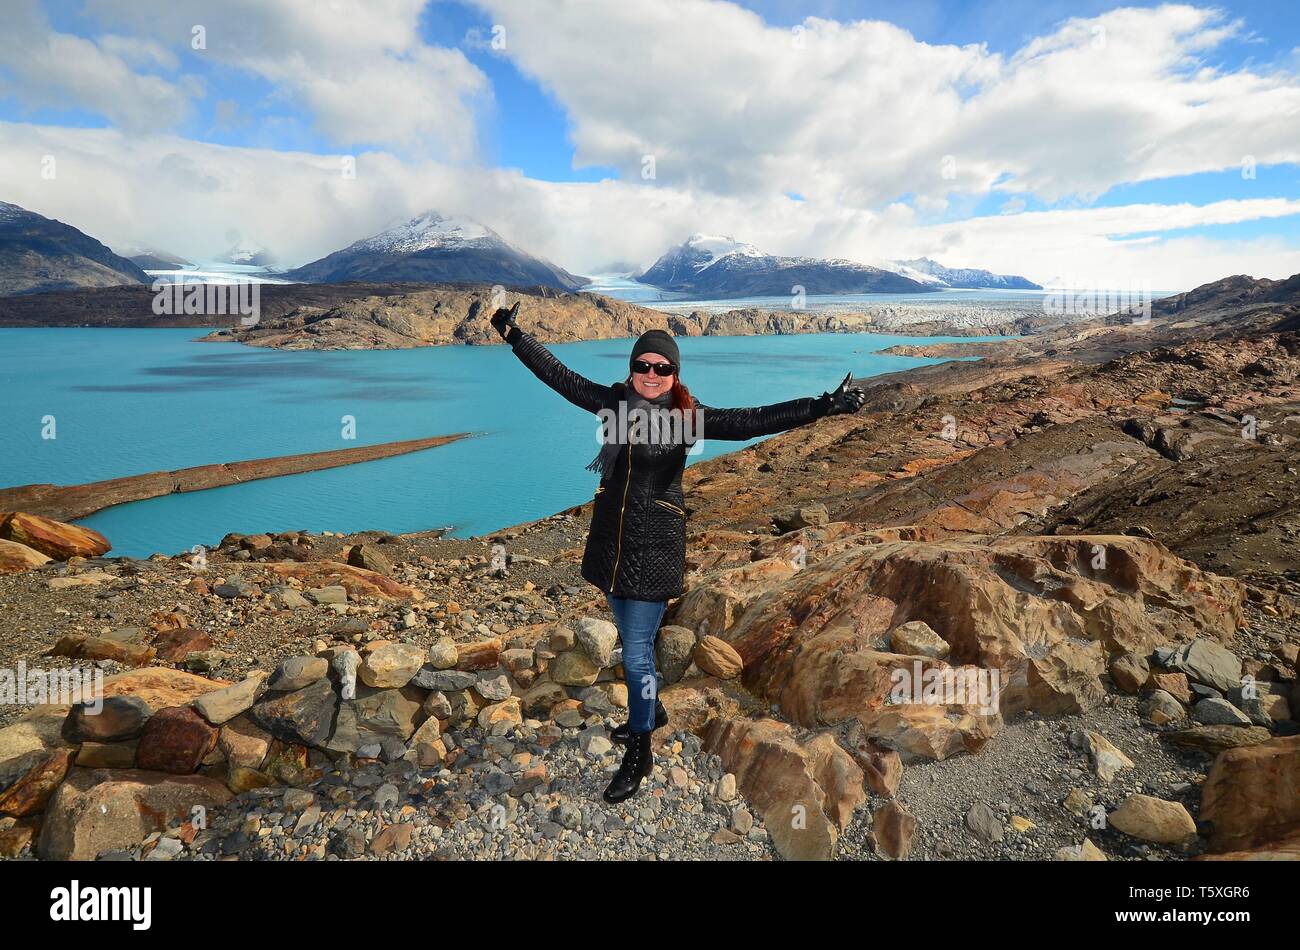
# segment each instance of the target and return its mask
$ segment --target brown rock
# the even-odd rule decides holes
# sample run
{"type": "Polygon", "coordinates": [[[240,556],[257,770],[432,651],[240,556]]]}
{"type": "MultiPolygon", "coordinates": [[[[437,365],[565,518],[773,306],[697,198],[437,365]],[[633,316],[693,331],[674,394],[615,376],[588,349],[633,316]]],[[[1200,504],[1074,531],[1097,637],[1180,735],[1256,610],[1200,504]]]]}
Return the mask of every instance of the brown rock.
{"type": "Polygon", "coordinates": [[[1128,835],[1152,842],[1172,845],[1183,844],[1195,838],[1197,833],[1194,821],[1182,804],[1140,794],[1132,794],[1108,817],[1109,825],[1128,835]]]}
{"type": "Polygon", "coordinates": [[[872,837],[875,852],[883,856],[895,860],[905,860],[910,853],[913,838],[917,825],[915,817],[897,801],[892,799],[873,812],[872,837]]]}
{"type": "Polygon", "coordinates": [[[153,710],[174,706],[185,706],[200,695],[232,685],[227,680],[210,679],[182,671],[159,667],[150,667],[125,672],[106,678],[104,682],[104,696],[138,696],[153,710]]]}
{"type": "Polygon", "coordinates": [[[155,651],[151,648],[133,644],[126,644],[104,638],[78,635],[66,635],[59,638],[50,655],[91,661],[110,660],[126,665],[135,666],[142,666],[150,662],[155,656],[155,651]]]}
{"type": "Polygon", "coordinates": [[[1253,850],[1300,832],[1300,735],[1269,740],[1252,746],[1229,749],[1218,756],[1203,787],[1200,817],[1211,822],[1210,849],[1216,852],[1253,850]]]}
{"type": "Polygon", "coordinates": [[[16,858],[25,848],[33,844],[40,831],[40,818],[35,816],[14,820],[12,825],[7,826],[0,822],[0,858],[16,858]]]}
{"type": "Polygon", "coordinates": [[[160,632],[154,639],[152,645],[158,659],[169,663],[180,664],[192,653],[211,649],[214,645],[212,639],[201,630],[187,627],[160,632]]]}
{"type": "Polygon", "coordinates": [[[0,538],[27,546],[57,561],[65,561],[74,556],[89,558],[104,555],[112,546],[103,535],[89,529],[22,512],[14,512],[6,515],[0,515],[0,538]]]}
{"type": "Polygon", "coordinates": [[[74,764],[81,768],[100,768],[129,769],[135,767],[135,759],[139,741],[121,741],[107,743],[85,742],[81,745],[74,764]]]}
{"type": "Polygon", "coordinates": [[[455,669],[463,671],[475,671],[495,668],[499,662],[502,644],[499,637],[479,642],[458,646],[458,657],[455,669]]]}
{"type": "Polygon", "coordinates": [[[1272,737],[1268,729],[1258,726],[1218,725],[1204,725],[1176,731],[1161,733],[1161,738],[1177,746],[1207,752],[1220,753],[1230,749],[1255,745],[1266,742],[1272,737]]]}
{"type": "Polygon", "coordinates": [[[218,780],[196,775],[180,776],[140,770],[86,770],[73,768],[48,805],[37,848],[38,854],[43,860],[93,860],[102,851],[135,846],[151,833],[192,817],[194,807],[213,809],[231,800],[231,792],[218,780]]]}
{"type": "Polygon", "coordinates": [[[370,844],[370,853],[378,855],[382,855],[397,852],[403,852],[409,848],[413,839],[414,827],[410,822],[401,822],[387,825],[373,838],[370,844]]]}
{"type": "Polygon", "coordinates": [[[763,815],[766,826],[781,856],[793,860],[828,860],[834,856],[839,830],[835,817],[844,815],[846,802],[855,794],[841,778],[856,773],[856,796],[861,796],[862,774],[845,751],[822,744],[811,750],[797,744],[788,726],[770,719],[748,720],[714,719],[704,731],[704,749],[720,756],[726,769],[735,774],[740,791],[763,815]],[[837,776],[829,790],[818,782],[831,778],[831,772],[837,776]]]}
{"type": "Polygon", "coordinates": [[[739,676],[743,670],[743,661],[739,653],[725,641],[715,636],[706,635],[697,642],[692,653],[692,658],[698,668],[706,674],[724,679],[730,679],[739,676]]]}
{"type": "Polygon", "coordinates": [[[242,715],[222,725],[219,732],[217,744],[231,766],[249,769],[260,769],[265,761],[270,750],[272,739],[271,735],[260,728],[246,715],[242,715]]]}
{"type": "Polygon", "coordinates": [[[1109,673],[1117,688],[1126,693],[1133,694],[1140,692],[1150,673],[1150,667],[1146,657],[1133,653],[1128,653],[1117,657],[1111,662],[1109,673]]]}
{"type": "Polygon", "coordinates": [[[67,748],[55,752],[43,762],[33,768],[13,785],[0,794],[0,814],[16,817],[23,817],[43,812],[60,783],[64,780],[72,764],[73,752],[67,748]]]}
{"type": "Polygon", "coordinates": [[[352,600],[368,597],[388,601],[423,599],[423,594],[417,589],[400,584],[381,574],[361,568],[334,561],[290,562],[268,563],[267,567],[280,577],[297,579],[307,588],[342,586],[352,600]]]}
{"type": "Polygon", "coordinates": [[[140,739],[136,757],[136,764],[139,769],[182,775],[190,774],[196,771],[202,761],[216,746],[218,731],[189,706],[165,708],[156,712],[149,720],[140,739]]]}
{"type": "Polygon", "coordinates": [[[8,540],[0,539],[0,575],[15,574],[35,569],[51,562],[51,558],[37,550],[26,545],[8,540]]]}
{"type": "Polygon", "coordinates": [[[1163,673],[1152,670],[1145,683],[1145,688],[1151,690],[1162,690],[1184,705],[1188,704],[1193,700],[1189,682],[1186,675],[1182,673],[1163,673]]]}

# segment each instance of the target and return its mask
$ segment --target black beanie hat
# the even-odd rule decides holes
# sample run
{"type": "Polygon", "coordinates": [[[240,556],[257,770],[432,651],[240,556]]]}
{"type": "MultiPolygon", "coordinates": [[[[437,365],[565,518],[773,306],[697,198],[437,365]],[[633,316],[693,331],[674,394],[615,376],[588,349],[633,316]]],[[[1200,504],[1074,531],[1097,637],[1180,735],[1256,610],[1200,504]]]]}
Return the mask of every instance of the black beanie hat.
{"type": "Polygon", "coordinates": [[[680,355],[678,347],[671,335],[664,330],[652,329],[643,333],[634,344],[629,361],[629,367],[641,354],[649,352],[657,353],[667,358],[680,369],[680,355]]]}

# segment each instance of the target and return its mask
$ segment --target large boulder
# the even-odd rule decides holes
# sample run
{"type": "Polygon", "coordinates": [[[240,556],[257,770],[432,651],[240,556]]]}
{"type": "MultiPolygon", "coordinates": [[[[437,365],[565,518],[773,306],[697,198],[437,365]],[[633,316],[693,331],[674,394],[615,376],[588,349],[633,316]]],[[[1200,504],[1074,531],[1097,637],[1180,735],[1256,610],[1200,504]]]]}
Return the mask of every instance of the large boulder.
{"type": "Polygon", "coordinates": [[[26,545],[0,538],[0,574],[16,574],[31,570],[51,562],[51,558],[37,550],[26,545]]]}
{"type": "Polygon", "coordinates": [[[1261,848],[1300,833],[1300,735],[1271,740],[1255,745],[1226,750],[1218,756],[1202,789],[1201,819],[1211,822],[1210,850],[1217,852],[1243,851],[1261,848]]]}
{"type": "Polygon", "coordinates": [[[338,586],[343,587],[350,599],[371,598],[388,601],[411,600],[422,600],[424,595],[419,590],[399,583],[377,572],[335,561],[293,562],[270,562],[265,566],[283,579],[296,578],[304,587],[316,589],[338,586]]]}
{"type": "Polygon", "coordinates": [[[94,860],[102,851],[134,847],[151,833],[194,817],[194,808],[212,809],[227,803],[233,796],[221,781],[198,775],[179,776],[141,770],[92,770],[73,768],[55,794],[46,811],[36,852],[44,860],[94,860]]]}
{"type": "Polygon", "coordinates": [[[704,730],[704,750],[720,755],[725,769],[735,774],[739,789],[761,814],[778,852],[789,860],[829,860],[834,856],[839,833],[846,825],[856,804],[864,797],[863,774],[850,755],[836,744],[832,736],[824,733],[801,745],[788,725],[769,719],[749,720],[716,718],[704,730]]]}
{"type": "Polygon", "coordinates": [[[74,556],[89,558],[102,555],[111,549],[111,545],[105,537],[97,532],[80,526],[65,523],[24,512],[0,514],[0,539],[27,546],[57,561],[65,561],[74,556]]]}
{"type": "Polygon", "coordinates": [[[1030,709],[1049,714],[1080,712],[1105,696],[1101,677],[1107,652],[1150,652],[1155,645],[1200,637],[1229,638],[1243,621],[1244,589],[1238,582],[1203,572],[1148,538],[1105,536],[1016,536],[855,544],[796,571],[745,574],[746,584],[737,585],[738,568],[707,576],[683,600],[674,619],[697,623],[712,618],[710,633],[730,642],[744,661],[743,684],[806,727],[834,724],[885,702],[894,667],[912,660],[884,651],[893,631],[906,622],[923,621],[951,648],[950,661],[1003,671],[1006,712],[1030,709]],[[720,613],[709,590],[715,581],[731,592],[742,586],[744,597],[724,598],[728,609],[720,613]]]}

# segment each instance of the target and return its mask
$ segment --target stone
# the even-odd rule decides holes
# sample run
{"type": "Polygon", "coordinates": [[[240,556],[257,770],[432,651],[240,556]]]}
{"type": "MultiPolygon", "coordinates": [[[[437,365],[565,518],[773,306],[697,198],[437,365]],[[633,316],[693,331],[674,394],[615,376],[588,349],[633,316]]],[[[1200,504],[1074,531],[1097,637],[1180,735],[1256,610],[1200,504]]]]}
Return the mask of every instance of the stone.
{"type": "Polygon", "coordinates": [[[1116,657],[1111,661],[1109,672],[1112,682],[1123,692],[1130,694],[1140,693],[1150,674],[1150,665],[1145,657],[1134,653],[1127,653],[1116,657]]]}
{"type": "Polygon", "coordinates": [[[194,700],[192,706],[210,725],[221,726],[250,709],[265,687],[268,675],[263,671],[257,671],[238,683],[200,696],[194,700]]]}
{"type": "Polygon", "coordinates": [[[1108,816],[1108,825],[1129,836],[1156,843],[1170,845],[1181,845],[1193,840],[1197,834],[1195,822],[1182,804],[1140,794],[1132,794],[1108,816]]]}
{"type": "Polygon", "coordinates": [[[74,752],[69,749],[61,749],[54,752],[42,762],[35,766],[0,795],[0,814],[19,818],[43,812],[58,786],[65,778],[72,766],[74,752]]]}
{"type": "Polygon", "coordinates": [[[21,573],[38,568],[45,564],[50,563],[52,559],[39,551],[26,545],[8,540],[0,539],[0,575],[4,575],[21,573]]]}
{"type": "Polygon", "coordinates": [[[548,665],[548,674],[553,682],[569,686],[582,687],[594,685],[601,670],[585,653],[575,650],[559,654],[548,665]]]}
{"type": "Polygon", "coordinates": [[[358,672],[362,662],[358,653],[351,649],[342,649],[337,652],[329,662],[339,680],[341,700],[355,700],[358,672]]]}
{"type": "Polygon", "coordinates": [[[426,650],[412,644],[388,643],[369,653],[362,662],[358,675],[363,684],[375,688],[399,688],[407,685],[426,662],[426,650]]]}
{"type": "Polygon", "coordinates": [[[217,746],[223,754],[231,767],[252,770],[259,770],[267,758],[272,741],[272,736],[258,726],[246,715],[242,715],[224,724],[218,734],[217,746]]]}
{"type": "Polygon", "coordinates": [[[743,661],[739,653],[727,642],[717,637],[709,635],[701,638],[696,644],[691,654],[693,662],[706,674],[723,679],[732,679],[738,677],[743,671],[743,661]]]}
{"type": "Polygon", "coordinates": [[[1112,781],[1121,770],[1135,767],[1133,761],[1098,732],[1087,731],[1085,745],[1090,757],[1093,770],[1101,780],[1108,783],[1112,781]]]}
{"type": "Polygon", "coordinates": [[[211,649],[214,645],[212,640],[204,631],[187,627],[164,631],[157,634],[151,645],[155,652],[157,658],[165,662],[176,664],[182,663],[190,654],[211,649]]]}
{"type": "Polygon", "coordinates": [[[23,512],[0,513],[0,539],[23,545],[39,552],[56,561],[65,561],[72,557],[91,558],[101,556],[111,549],[111,545],[105,537],[97,532],[80,526],[57,521],[37,515],[23,512]]]}
{"type": "Polygon", "coordinates": [[[216,746],[218,731],[190,707],[170,707],[157,711],[146,723],[136,754],[136,765],[138,769],[182,775],[194,773],[202,761],[216,746]]]}
{"type": "Polygon", "coordinates": [[[390,576],[395,572],[391,561],[378,545],[367,543],[363,543],[350,548],[347,555],[347,564],[380,574],[390,576]]]}
{"type": "Polygon", "coordinates": [[[129,666],[143,666],[155,658],[155,651],[150,647],[134,644],[126,644],[105,638],[79,635],[67,635],[59,638],[50,655],[90,661],[110,660],[129,666]]]}
{"type": "Polygon", "coordinates": [[[671,684],[679,682],[691,664],[697,636],[689,628],[675,624],[662,626],[658,633],[655,646],[658,669],[665,682],[671,684]]]}
{"type": "Polygon", "coordinates": [[[478,712],[477,721],[480,728],[489,729],[495,724],[501,722],[519,724],[523,721],[519,697],[512,697],[502,702],[493,704],[484,707],[478,712]]]}
{"type": "Polygon", "coordinates": [[[73,768],[48,805],[36,850],[43,860],[93,860],[103,851],[132,848],[153,832],[163,831],[171,825],[192,819],[195,807],[212,811],[229,801],[233,795],[222,782],[200,775],[179,776],[141,770],[89,770],[73,768]]]}
{"type": "Polygon", "coordinates": [[[742,794],[761,814],[777,851],[788,860],[830,860],[834,855],[840,829],[846,826],[854,808],[864,797],[862,771],[826,732],[802,745],[796,741],[788,725],[769,719],[744,720],[718,718],[709,721],[703,736],[703,750],[719,755],[724,768],[734,774],[742,794]]]}
{"type": "Polygon", "coordinates": [[[489,702],[498,702],[507,698],[511,695],[512,689],[509,679],[504,673],[496,676],[481,675],[473,688],[482,698],[489,702]]]}
{"type": "Polygon", "coordinates": [[[981,712],[978,707],[954,706],[919,703],[905,703],[864,711],[858,718],[864,735],[878,746],[898,752],[904,764],[925,760],[939,761],[957,754],[978,752],[1001,729],[1001,715],[981,712]]]}
{"type": "Polygon", "coordinates": [[[410,848],[414,833],[414,827],[409,821],[387,825],[372,839],[369,849],[372,854],[383,855],[398,852],[403,852],[410,848]]]}
{"type": "Polygon", "coordinates": [[[148,704],[138,696],[105,696],[99,710],[85,704],[76,704],[71,707],[62,730],[63,737],[69,742],[115,742],[139,737],[152,713],[148,704]]]}
{"type": "Polygon", "coordinates": [[[435,670],[448,670],[454,668],[459,660],[459,653],[455,642],[449,638],[444,637],[435,642],[428,650],[428,664],[435,670]]]}
{"type": "Polygon", "coordinates": [[[1004,827],[988,805],[982,802],[976,802],[967,812],[964,820],[967,827],[980,842],[986,845],[1001,841],[1004,834],[1004,827]]]}
{"type": "Polygon", "coordinates": [[[1162,673],[1152,670],[1145,685],[1147,689],[1163,691],[1180,703],[1186,705],[1192,701],[1192,692],[1186,675],[1182,673],[1162,673]]]}
{"type": "Polygon", "coordinates": [[[268,690],[280,692],[288,692],[300,690],[323,679],[328,675],[329,663],[324,658],[312,656],[297,656],[284,659],[277,666],[267,685],[268,690]]]}
{"type": "Polygon", "coordinates": [[[411,737],[409,744],[410,751],[417,765],[422,768],[440,767],[446,756],[447,750],[442,738],[437,718],[430,718],[420,725],[411,737]]]}
{"type": "Polygon", "coordinates": [[[909,856],[917,823],[915,817],[895,799],[891,799],[873,812],[871,830],[873,846],[877,854],[895,860],[904,860],[909,856]]]}
{"type": "Polygon", "coordinates": [[[408,685],[426,690],[450,693],[468,689],[478,681],[478,676],[472,672],[449,669],[441,670],[427,664],[415,674],[408,685]]]}
{"type": "Polygon", "coordinates": [[[1079,845],[1062,847],[1055,852],[1055,861],[1106,861],[1107,857],[1086,837],[1079,845]]]}
{"type": "Polygon", "coordinates": [[[523,710],[526,715],[535,717],[544,714],[557,704],[567,699],[568,695],[563,686],[550,680],[536,683],[522,695],[521,700],[523,710]]]}
{"type": "Polygon", "coordinates": [[[1212,753],[1218,753],[1234,748],[1255,745],[1269,740],[1272,736],[1267,728],[1251,725],[1247,726],[1231,725],[1203,725],[1172,732],[1161,733],[1161,738],[1179,747],[1212,753]]]}
{"type": "Polygon", "coordinates": [[[307,745],[322,746],[330,737],[339,702],[338,697],[329,681],[322,678],[301,689],[286,693],[270,693],[255,704],[250,711],[253,721],[276,738],[291,742],[301,742],[307,745]]]}
{"type": "Polygon", "coordinates": [[[1144,716],[1157,726],[1165,725],[1180,722],[1186,718],[1186,712],[1182,704],[1177,701],[1173,696],[1161,689],[1156,689],[1147,694],[1144,698],[1141,707],[1144,716]]]}
{"type": "Polygon", "coordinates": [[[1204,684],[1222,692],[1227,692],[1242,684],[1242,661],[1229,650],[1217,643],[1204,639],[1197,639],[1184,646],[1164,655],[1163,666],[1167,669],[1184,673],[1194,682],[1204,684]]]}
{"type": "Polygon", "coordinates": [[[305,599],[315,605],[345,605],[348,601],[348,592],[342,585],[328,585],[321,587],[307,590],[304,594],[305,599]]]}
{"type": "Polygon", "coordinates": [[[1219,698],[1207,698],[1199,701],[1192,707],[1191,716],[1194,721],[1207,725],[1250,725],[1251,721],[1249,717],[1226,700],[1219,698]]]}
{"type": "Polygon", "coordinates": [[[1249,746],[1226,750],[1216,760],[1202,788],[1200,818],[1211,823],[1209,849],[1220,853],[1261,849],[1289,838],[1300,831],[1300,736],[1288,736],[1249,746]]]}
{"type": "Polygon", "coordinates": [[[499,664],[499,658],[502,645],[500,639],[495,638],[458,646],[458,658],[456,668],[460,670],[473,672],[496,668],[499,664]]]}
{"type": "Polygon", "coordinates": [[[943,658],[949,656],[950,646],[926,622],[917,620],[902,624],[890,631],[889,636],[890,647],[895,653],[910,656],[923,656],[935,658],[943,658]]]}
{"type": "Polygon", "coordinates": [[[81,768],[101,768],[124,769],[134,768],[138,741],[120,741],[107,743],[83,742],[77,754],[75,764],[81,768]]]}
{"type": "Polygon", "coordinates": [[[576,641],[588,658],[598,667],[602,668],[611,666],[613,662],[613,652],[619,641],[619,633],[615,624],[604,619],[585,617],[578,620],[575,630],[576,641]]]}

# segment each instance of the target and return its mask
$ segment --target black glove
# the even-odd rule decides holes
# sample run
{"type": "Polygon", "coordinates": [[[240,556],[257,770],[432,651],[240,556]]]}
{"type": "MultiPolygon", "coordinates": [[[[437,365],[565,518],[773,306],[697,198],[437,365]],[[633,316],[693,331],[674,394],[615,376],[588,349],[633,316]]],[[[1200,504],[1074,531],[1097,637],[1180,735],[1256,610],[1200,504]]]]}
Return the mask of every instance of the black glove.
{"type": "Polygon", "coordinates": [[[512,345],[522,331],[515,322],[515,318],[520,306],[520,301],[516,301],[510,309],[498,308],[489,320],[492,325],[507,343],[512,345]]]}
{"type": "Polygon", "coordinates": [[[825,392],[816,400],[824,409],[823,415],[835,415],[847,413],[854,413],[860,410],[865,401],[866,393],[862,387],[848,387],[853,377],[850,371],[834,392],[825,392]]]}

